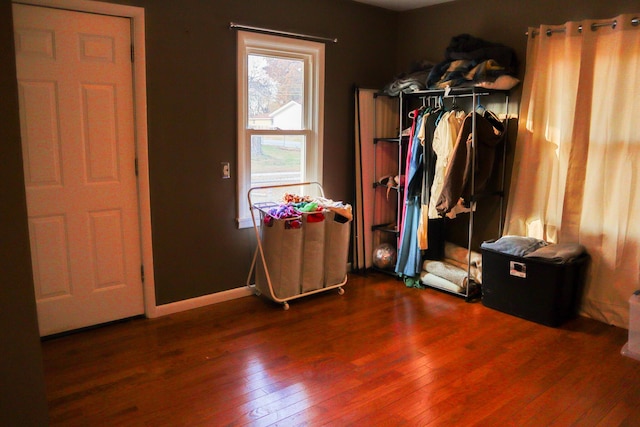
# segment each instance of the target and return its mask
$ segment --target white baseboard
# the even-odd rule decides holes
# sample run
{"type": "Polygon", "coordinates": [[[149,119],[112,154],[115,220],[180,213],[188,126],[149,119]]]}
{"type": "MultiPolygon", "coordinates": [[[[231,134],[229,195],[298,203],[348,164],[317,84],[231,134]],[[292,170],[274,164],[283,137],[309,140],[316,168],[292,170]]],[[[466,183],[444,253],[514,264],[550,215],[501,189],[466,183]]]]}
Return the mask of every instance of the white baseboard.
{"type": "MultiPolygon", "coordinates": [[[[156,306],[155,310],[147,311],[146,316],[150,318],[155,318],[205,306],[244,297],[249,296],[254,294],[253,290],[246,286],[242,286],[242,287],[203,296],[189,299],[167,304],[156,306]]],[[[348,263],[347,267],[347,271],[351,271],[351,263],[348,263]]]]}
{"type": "Polygon", "coordinates": [[[152,317],[159,317],[209,305],[231,300],[248,296],[253,294],[252,290],[245,286],[242,287],[190,299],[162,305],[156,306],[154,316],[152,317]]]}

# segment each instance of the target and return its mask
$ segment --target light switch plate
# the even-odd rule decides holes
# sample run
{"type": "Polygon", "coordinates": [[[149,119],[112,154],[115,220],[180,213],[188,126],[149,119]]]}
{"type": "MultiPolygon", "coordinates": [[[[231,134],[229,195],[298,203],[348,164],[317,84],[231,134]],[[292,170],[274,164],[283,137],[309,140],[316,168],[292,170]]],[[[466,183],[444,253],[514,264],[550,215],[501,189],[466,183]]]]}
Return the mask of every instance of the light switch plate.
{"type": "Polygon", "coordinates": [[[230,163],[228,162],[221,162],[221,175],[223,179],[227,179],[230,178],[230,163]]]}

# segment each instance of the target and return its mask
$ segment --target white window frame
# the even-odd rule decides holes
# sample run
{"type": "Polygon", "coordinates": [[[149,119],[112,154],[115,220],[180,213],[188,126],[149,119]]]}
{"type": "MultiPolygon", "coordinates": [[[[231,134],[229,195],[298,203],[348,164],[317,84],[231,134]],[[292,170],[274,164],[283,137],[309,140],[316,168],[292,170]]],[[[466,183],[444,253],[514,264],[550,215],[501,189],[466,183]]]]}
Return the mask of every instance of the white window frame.
{"type": "Polygon", "coordinates": [[[251,135],[304,135],[306,143],[302,153],[304,161],[303,176],[302,182],[322,182],[323,153],[323,133],[325,44],[292,38],[238,30],[237,61],[238,76],[237,95],[238,108],[237,117],[238,126],[237,131],[238,156],[237,163],[237,187],[238,193],[237,222],[238,228],[252,227],[253,223],[247,197],[251,181],[251,135]],[[250,54],[279,56],[305,61],[304,113],[302,130],[270,130],[248,129],[248,58],[250,54]]]}

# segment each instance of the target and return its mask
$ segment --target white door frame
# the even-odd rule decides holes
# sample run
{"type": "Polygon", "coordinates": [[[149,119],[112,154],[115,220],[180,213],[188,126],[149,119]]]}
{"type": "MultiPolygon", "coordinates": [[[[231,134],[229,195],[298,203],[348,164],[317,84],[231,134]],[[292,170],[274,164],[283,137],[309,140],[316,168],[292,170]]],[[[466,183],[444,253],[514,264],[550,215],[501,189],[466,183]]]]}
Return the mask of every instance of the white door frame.
{"type": "Polygon", "coordinates": [[[157,317],[155,291],[153,260],[150,197],[147,120],[146,85],[145,23],[144,8],[87,0],[13,0],[13,3],[30,5],[128,18],[131,20],[131,34],[134,52],[133,73],[133,83],[136,156],[138,170],[137,187],[138,193],[141,254],[144,271],[143,291],[144,295],[145,315],[150,318],[157,317]]]}

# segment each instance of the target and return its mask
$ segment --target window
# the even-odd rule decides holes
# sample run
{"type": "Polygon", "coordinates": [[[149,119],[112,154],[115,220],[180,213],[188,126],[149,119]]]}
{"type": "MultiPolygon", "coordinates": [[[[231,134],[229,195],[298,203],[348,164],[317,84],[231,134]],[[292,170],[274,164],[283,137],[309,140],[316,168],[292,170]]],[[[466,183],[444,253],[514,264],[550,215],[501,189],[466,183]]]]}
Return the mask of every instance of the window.
{"type": "MultiPolygon", "coordinates": [[[[252,226],[247,196],[249,188],[310,181],[322,182],[322,156],[324,77],[324,44],[283,37],[238,31],[238,204],[238,227],[243,228],[252,226]]],[[[264,192],[252,192],[252,202],[271,201],[273,196],[264,192]]]]}

